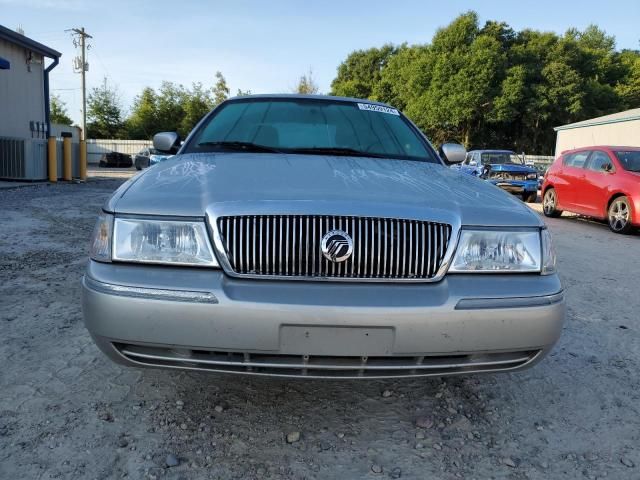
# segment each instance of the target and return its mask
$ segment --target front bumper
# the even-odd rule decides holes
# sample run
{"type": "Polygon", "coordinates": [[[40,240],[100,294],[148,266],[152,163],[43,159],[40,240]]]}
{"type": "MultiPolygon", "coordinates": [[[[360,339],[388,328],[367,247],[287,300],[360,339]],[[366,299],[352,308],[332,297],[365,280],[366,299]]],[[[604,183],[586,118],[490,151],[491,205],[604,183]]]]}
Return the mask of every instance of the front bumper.
{"type": "Polygon", "coordinates": [[[137,168],[144,169],[149,167],[149,161],[148,157],[136,157],[134,162],[134,166],[137,168]]]}
{"type": "Polygon", "coordinates": [[[517,180],[503,180],[489,179],[488,181],[492,183],[502,189],[510,193],[514,194],[518,194],[533,193],[538,191],[538,180],[515,181],[517,180]]]}
{"type": "Polygon", "coordinates": [[[558,276],[524,275],[448,275],[438,283],[396,284],[267,281],[233,279],[218,270],[103,264],[90,261],[83,283],[83,309],[86,326],[101,349],[115,361],[130,365],[289,376],[356,378],[437,375],[520,369],[533,364],[544,356],[558,339],[565,316],[565,304],[558,276]]]}

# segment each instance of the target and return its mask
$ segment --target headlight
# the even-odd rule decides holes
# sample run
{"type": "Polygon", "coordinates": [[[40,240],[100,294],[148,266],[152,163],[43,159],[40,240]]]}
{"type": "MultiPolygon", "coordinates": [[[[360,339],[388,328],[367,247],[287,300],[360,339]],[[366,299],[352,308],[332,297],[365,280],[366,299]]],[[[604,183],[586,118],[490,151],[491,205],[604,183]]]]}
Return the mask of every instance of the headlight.
{"type": "Polygon", "coordinates": [[[90,258],[97,261],[106,262],[111,262],[111,245],[113,222],[113,216],[103,212],[99,216],[93,231],[90,250],[90,258]]]}
{"type": "Polygon", "coordinates": [[[536,173],[528,173],[526,178],[529,180],[537,180],[538,178],[538,174],[536,173]]]}
{"type": "Polygon", "coordinates": [[[540,231],[504,231],[482,230],[462,230],[454,259],[449,270],[451,272],[541,272],[541,244],[540,231]]]}
{"type": "Polygon", "coordinates": [[[113,260],[131,262],[219,267],[208,238],[204,222],[190,221],[174,221],[115,218],[113,232],[113,260]]]}

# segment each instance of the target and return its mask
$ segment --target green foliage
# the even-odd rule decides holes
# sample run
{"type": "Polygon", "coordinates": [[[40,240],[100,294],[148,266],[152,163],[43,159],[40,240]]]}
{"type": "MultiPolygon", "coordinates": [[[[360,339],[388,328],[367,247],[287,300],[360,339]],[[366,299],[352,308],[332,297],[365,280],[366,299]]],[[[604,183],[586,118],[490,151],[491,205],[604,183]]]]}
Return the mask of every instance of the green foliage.
{"type": "MultiPolygon", "coordinates": [[[[149,87],[144,88],[142,92],[134,100],[131,113],[126,122],[125,136],[134,139],[150,139],[156,133],[162,131],[177,131],[182,137],[186,137],[203,116],[213,109],[217,105],[228,98],[230,90],[222,73],[217,72],[215,76],[216,82],[213,88],[207,88],[201,83],[193,83],[190,89],[178,84],[165,81],[157,91],[149,87]]],[[[251,93],[238,91],[238,95],[245,95],[251,93]]]]}
{"type": "Polygon", "coordinates": [[[116,138],[120,135],[123,125],[123,117],[119,94],[116,88],[110,86],[105,78],[101,87],[94,87],[89,93],[87,99],[87,137],[92,138],[116,138]]]}
{"type": "Polygon", "coordinates": [[[403,110],[435,142],[450,140],[462,141],[468,148],[499,147],[541,154],[553,153],[555,142],[554,126],[565,124],[640,106],[640,51],[615,51],[615,39],[593,25],[582,31],[570,29],[564,35],[527,29],[517,32],[503,22],[488,21],[481,28],[476,12],[467,12],[436,32],[430,44],[396,47],[391,45],[352,52],[338,68],[337,75],[331,85],[333,94],[385,101],[403,110]]]}
{"type": "MultiPolygon", "coordinates": [[[[561,35],[527,29],[515,31],[504,22],[488,21],[481,27],[476,12],[466,12],[436,32],[430,44],[390,46],[353,51],[338,67],[336,76],[331,85],[331,94],[384,101],[404,110],[434,142],[461,141],[469,148],[499,147],[539,154],[552,154],[556,143],[553,127],[640,106],[640,50],[615,51],[615,38],[593,25],[583,30],[571,29],[561,35]]],[[[230,89],[222,72],[216,72],[212,88],[196,82],[190,88],[164,81],[159,89],[145,88],[134,101],[130,116],[123,122],[116,91],[105,85],[91,92],[89,108],[89,135],[94,136],[113,136],[117,134],[130,138],[150,139],[157,131],[177,131],[184,137],[206,113],[230,96],[230,89]]],[[[312,70],[300,77],[293,91],[300,93],[318,93],[312,70]]],[[[52,96],[52,122],[58,113],[67,121],[64,104],[52,96]]],[[[252,92],[237,90],[237,96],[248,95],[252,92]]]]}
{"type": "Polygon", "coordinates": [[[160,131],[157,118],[158,104],[158,98],[156,93],[151,87],[146,87],[134,100],[131,114],[126,122],[126,129],[128,133],[128,137],[134,139],[150,139],[156,133],[160,131]]]}
{"type": "Polygon", "coordinates": [[[294,93],[305,94],[317,94],[319,90],[318,86],[313,78],[313,73],[311,68],[308,73],[301,76],[299,79],[298,83],[294,89],[294,93]]]}
{"type": "Polygon", "coordinates": [[[626,108],[635,108],[640,107],[640,52],[636,51],[625,50],[618,57],[621,65],[622,75],[622,79],[614,88],[616,93],[621,99],[626,108]]]}
{"type": "Polygon", "coordinates": [[[391,45],[386,45],[379,49],[373,48],[366,50],[359,50],[350,54],[345,61],[338,68],[338,73],[331,86],[332,89],[331,94],[340,96],[360,98],[375,98],[374,92],[375,86],[381,81],[381,74],[389,59],[398,49],[391,45]]]}
{"type": "Polygon", "coordinates": [[[223,102],[229,97],[230,91],[225,78],[219,70],[215,75],[216,79],[216,83],[213,89],[213,94],[214,104],[217,105],[223,102]]]}
{"type": "Polygon", "coordinates": [[[73,123],[73,121],[68,115],[66,104],[61,100],[59,96],[55,95],[51,95],[50,100],[50,122],[53,123],[71,126],[73,123]]]}
{"type": "Polygon", "coordinates": [[[189,132],[197,123],[205,115],[213,108],[213,101],[211,93],[204,88],[201,83],[194,83],[192,87],[191,91],[187,92],[184,102],[184,107],[185,113],[180,125],[180,131],[185,132],[189,132]]]}
{"type": "Polygon", "coordinates": [[[139,139],[150,139],[156,133],[162,131],[176,131],[184,138],[193,128],[199,120],[213,108],[214,104],[212,91],[206,88],[200,83],[193,83],[191,90],[184,87],[185,86],[164,81],[157,92],[150,87],[146,87],[134,101],[131,114],[127,121],[127,130],[130,138],[139,139]]]}
{"type": "Polygon", "coordinates": [[[183,85],[165,81],[162,83],[157,96],[157,102],[156,119],[158,123],[158,128],[162,131],[176,131],[183,136],[189,132],[182,131],[182,122],[186,114],[185,105],[188,98],[188,93],[183,85]]]}

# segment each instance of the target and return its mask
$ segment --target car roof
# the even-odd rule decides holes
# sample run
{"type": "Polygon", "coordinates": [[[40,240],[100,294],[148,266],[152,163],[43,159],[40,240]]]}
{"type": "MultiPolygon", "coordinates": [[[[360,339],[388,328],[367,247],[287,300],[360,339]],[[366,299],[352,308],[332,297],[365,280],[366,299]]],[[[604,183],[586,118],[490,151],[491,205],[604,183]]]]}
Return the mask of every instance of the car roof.
{"type": "Polygon", "coordinates": [[[323,95],[295,94],[252,94],[250,95],[238,96],[230,98],[226,101],[232,101],[244,99],[306,99],[315,100],[336,101],[353,103],[356,102],[365,103],[383,106],[391,108],[395,108],[388,104],[372,100],[359,98],[323,95]]]}
{"type": "Polygon", "coordinates": [[[640,151],[640,147],[634,146],[623,146],[601,145],[592,145],[594,146],[589,146],[572,149],[565,150],[560,153],[564,154],[584,151],[587,150],[599,149],[615,151],[621,150],[624,151],[640,151]]]}

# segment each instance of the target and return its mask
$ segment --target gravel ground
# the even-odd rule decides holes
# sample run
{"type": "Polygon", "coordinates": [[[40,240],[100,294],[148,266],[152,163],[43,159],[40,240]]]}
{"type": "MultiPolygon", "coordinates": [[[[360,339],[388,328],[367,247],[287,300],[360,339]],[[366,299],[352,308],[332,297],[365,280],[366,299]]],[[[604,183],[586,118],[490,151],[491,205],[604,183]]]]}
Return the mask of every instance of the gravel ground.
{"type": "Polygon", "coordinates": [[[109,179],[73,185],[43,185],[0,191],[0,362],[0,479],[74,478],[195,479],[231,478],[330,479],[372,478],[451,479],[640,478],[640,355],[639,236],[614,236],[604,225],[571,217],[547,221],[556,239],[561,275],[567,292],[568,322],[555,352],[534,368],[521,373],[420,380],[341,382],[266,379],[123,368],[108,361],[93,344],[81,321],[79,280],[85,264],[88,240],[99,206],[123,180],[109,179]]]}

